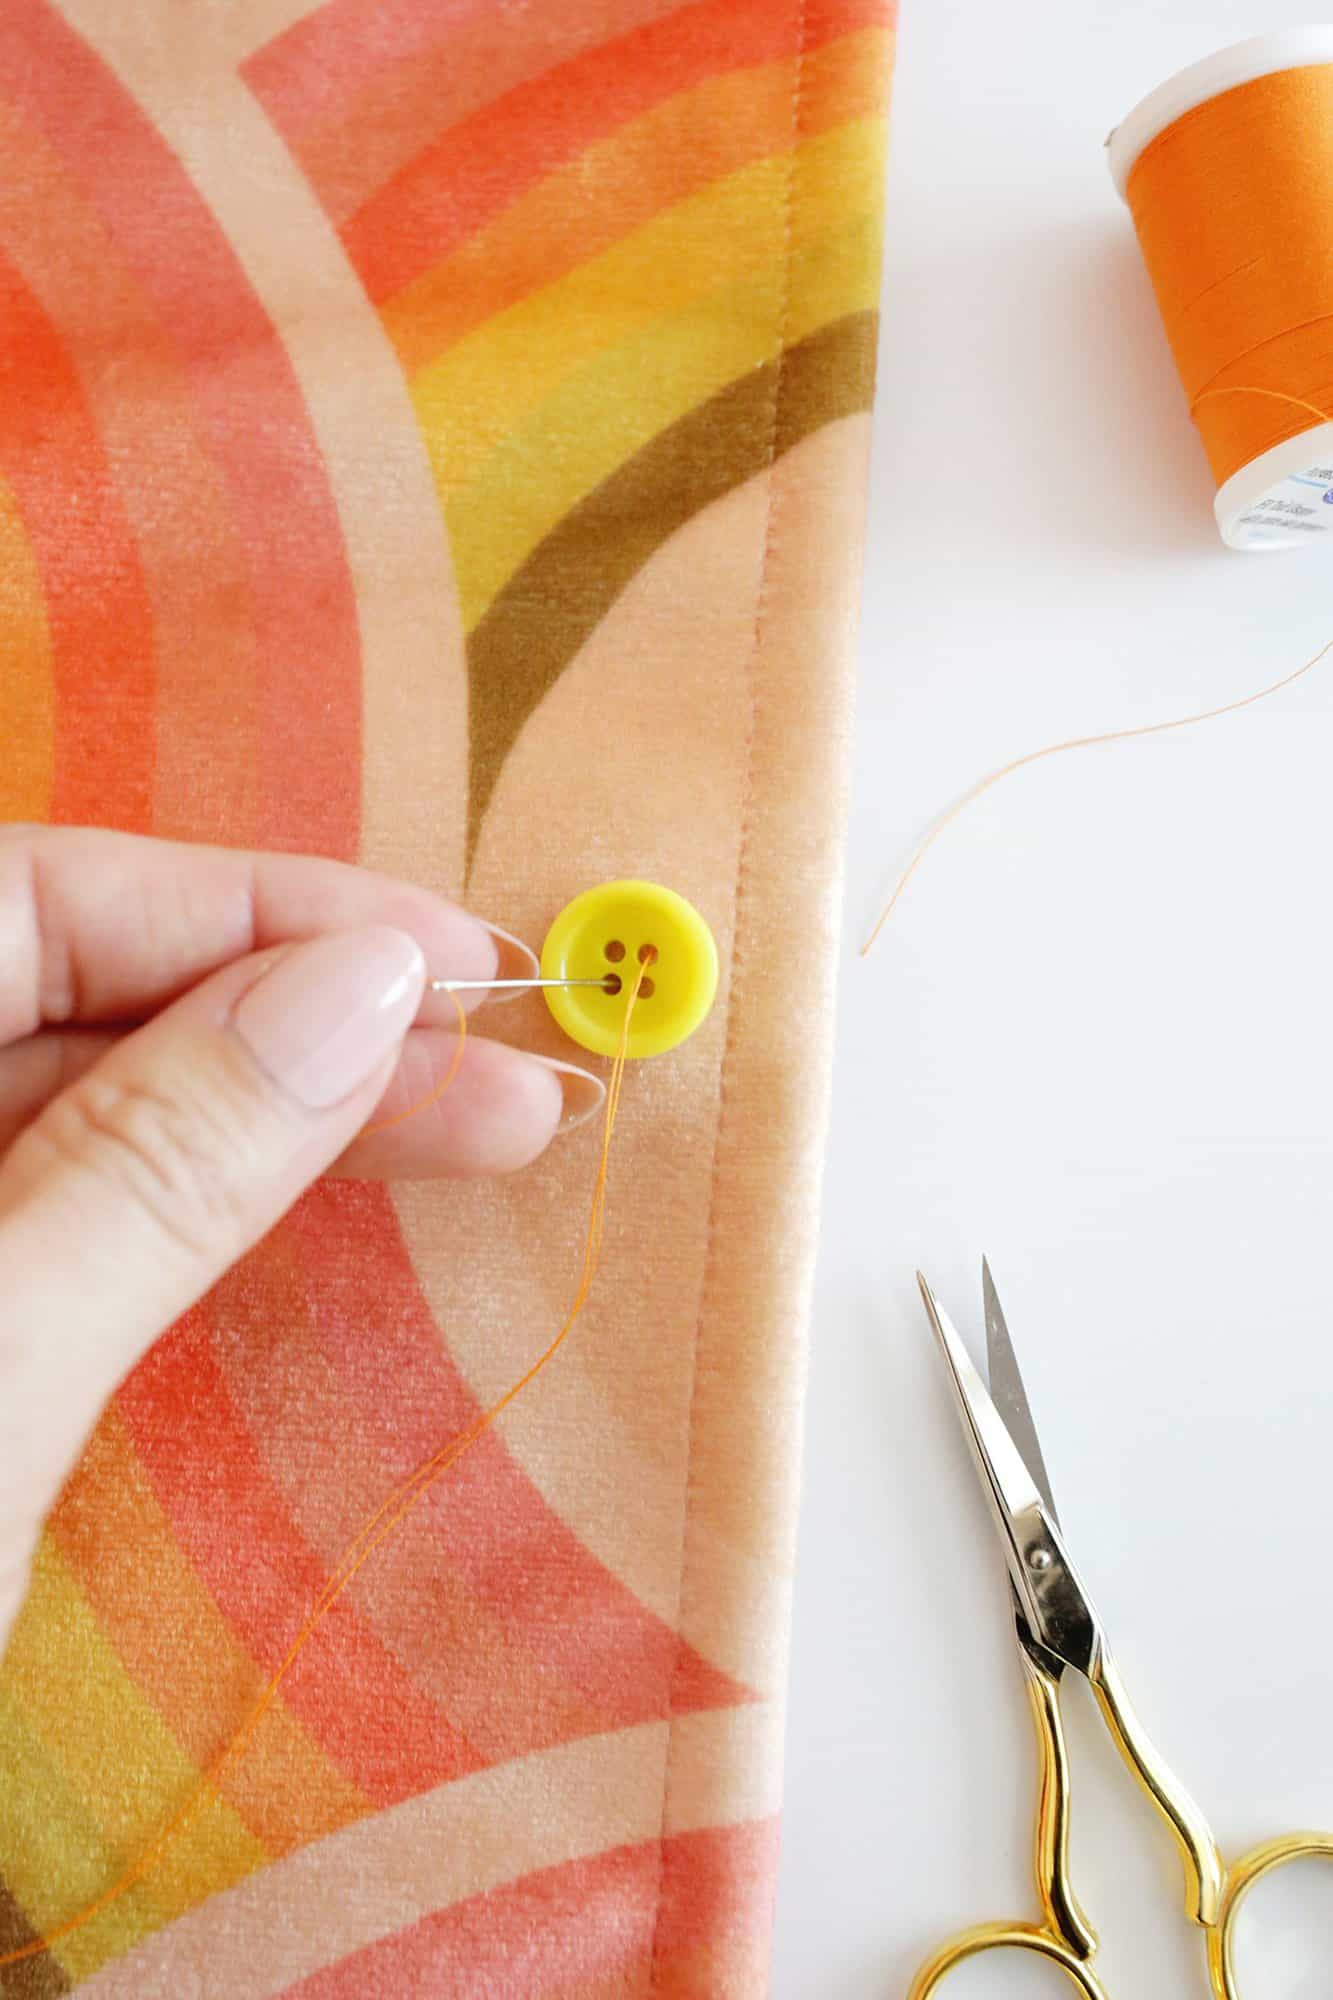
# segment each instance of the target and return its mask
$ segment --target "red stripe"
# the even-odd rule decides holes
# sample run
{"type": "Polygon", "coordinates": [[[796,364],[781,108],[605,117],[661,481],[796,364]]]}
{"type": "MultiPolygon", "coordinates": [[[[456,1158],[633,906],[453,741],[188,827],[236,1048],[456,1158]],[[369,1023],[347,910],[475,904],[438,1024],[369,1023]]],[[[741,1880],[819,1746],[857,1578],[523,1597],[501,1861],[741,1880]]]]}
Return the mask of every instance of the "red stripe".
{"type": "Polygon", "coordinates": [[[253,825],[256,761],[254,718],[255,653],[243,567],[225,487],[211,454],[202,444],[174,349],[108,240],[104,222],[87,208],[40,134],[0,99],[0,236],[65,343],[136,547],[151,617],[156,689],[136,745],[139,756],[154,750],[152,830],[160,834],[225,839],[253,825]]]}
{"type": "MultiPolygon", "coordinates": [[[[795,52],[803,19],[799,7],[774,8],[771,0],[697,0],[695,4],[579,56],[520,86],[447,132],[348,221],[342,232],[348,252],[376,302],[389,298],[438,262],[529,186],[586,150],[596,139],[668,98],[721,72],[768,63],[795,52]]],[[[883,0],[812,0],[801,46],[808,52],[839,36],[884,18],[883,0]]]]}
{"type": "MultiPolygon", "coordinates": [[[[151,1703],[188,1759],[201,1767],[214,1755],[225,1732],[224,1720],[244,1711],[260,1696],[265,1676],[234,1636],[184,1557],[166,1517],[162,1514],[125,1427],[114,1407],[105,1414],[48,1520],[48,1527],[123,1671],[151,1703]]],[[[216,1787],[271,1856],[281,1855],[363,1815],[368,1805],[284,1707],[264,1725],[264,1739],[220,1773],[216,1787]]]]}
{"type": "Polygon", "coordinates": [[[287,1989],[301,2000],[364,2000],[367,1995],[421,1996],[452,1995],[461,2000],[503,1995],[532,2000],[602,1992],[608,1985],[627,1994],[640,1992],[651,1962],[654,1903],[659,1869],[655,1845],[625,1847],[527,1875],[516,1882],[431,1915],[287,1989]]]}
{"type": "MultiPolygon", "coordinates": [[[[153,1348],[117,1395],[120,1414],[185,1554],[254,1658],[271,1673],[328,1576],[323,1562],[294,1528],[220,1379],[201,1313],[194,1313],[153,1348]]],[[[479,1767],[480,1760],[434,1704],[427,1701],[345,1597],[328,1615],[283,1684],[285,1701],[350,1777],[376,1804],[386,1804],[479,1767]]],[[[219,1744],[243,1718],[218,1715],[219,1744]]]]}
{"type": "Polygon", "coordinates": [[[447,23],[430,0],[415,11],[411,27],[425,31],[380,40],[380,9],[355,0],[341,36],[337,31],[345,9],[336,5],[307,17],[245,63],[243,73],[276,121],[336,225],[340,225],[447,128],[522,83],[581,52],[673,11],[681,0],[525,0],[520,16],[491,0],[450,0],[447,23]]]}
{"type": "MultiPolygon", "coordinates": [[[[531,73],[533,58],[558,59],[572,41],[582,46],[596,30],[597,0],[527,0],[518,19],[491,0],[330,0],[281,34],[246,63],[245,74],[280,129],[292,136],[345,117],[363,90],[387,72],[451,43],[460,53],[463,89],[483,64],[493,92],[510,87],[515,61],[531,73]]],[[[442,123],[452,116],[447,97],[441,104],[442,123]]]]}
{"type": "Polygon", "coordinates": [[[708,1997],[761,1991],[767,1964],[777,1846],[775,1821],[706,1830],[616,1849],[526,1875],[514,1883],[438,1911],[284,1990],[284,2000],[362,2000],[368,1993],[401,1996],[523,1996],[523,2000],[571,2000],[572,1995],[643,1992],[708,1997]]]}
{"type": "Polygon", "coordinates": [[[290,136],[345,113],[361,89],[380,71],[426,53],[452,32],[456,33],[473,18],[495,14],[494,0],[381,0],[331,0],[310,12],[247,60],[244,73],[276,124],[290,136]]]}
{"type": "MultiPolygon", "coordinates": [[[[649,155],[641,120],[598,149],[596,200],[588,198],[588,175],[575,176],[576,198],[566,186],[557,205],[543,201],[544,222],[519,232],[508,226],[514,210],[499,219],[494,235],[484,231],[380,309],[405,373],[411,376],[489,318],[565,276],[664,212],[720,180],[772,155],[791,129],[780,81],[771,72],[761,88],[753,70],[733,73],[669,101],[652,114],[660,123],[649,155]]],[[[883,33],[873,29],[831,43],[808,65],[802,89],[799,128],[802,141],[851,119],[878,115],[883,97],[876,62],[867,59],[866,39],[883,33]]],[[[556,185],[550,181],[535,193],[539,201],[556,185]]],[[[794,58],[781,65],[793,77],[794,58]]]]}
{"type": "Polygon", "coordinates": [[[354,856],[359,825],[360,693],[359,637],[351,582],[335,508],[309,416],[281,342],[218,225],[169,147],[94,53],[44,0],[8,0],[0,14],[0,88],[19,102],[64,160],[88,205],[98,213],[176,347],[201,416],[201,428],[227,480],[246,561],[246,580],[261,655],[259,824],[236,832],[262,844],[354,856]]]}
{"type": "Polygon", "coordinates": [[[140,832],[150,829],[152,808],[154,675],[151,613],[136,547],[77,378],[60,339],[20,276],[0,252],[0,466],[13,491],[39,570],[51,639],[56,697],[54,785],[49,816],[63,822],[94,821],[140,832]]]}
{"type": "MultiPolygon", "coordinates": [[[[754,1698],[747,1689],[702,1659],[598,1560],[554,1512],[514,1461],[497,1432],[487,1433],[419,1503],[416,1529],[436,1561],[449,1564],[499,1623],[550,1672],[592,1705],[604,1729],[682,1712],[738,1705],[754,1698]]],[[[318,1326],[325,1365],[336,1374],[349,1406],[381,1412],[377,1432],[388,1479],[403,1479],[474,1419],[480,1407],[450,1357],[421,1295],[386,1192],[367,1183],[339,1183],[319,1187],[292,1213],[292,1254],[298,1265],[317,1270],[331,1239],[346,1247],[334,1313],[324,1313],[318,1326]],[[383,1419],[387,1385],[392,1385],[392,1421],[383,1419]]]]}
{"type": "Polygon", "coordinates": [[[779,1820],[775,1817],[681,1834],[662,1842],[658,1909],[650,1984],[652,1993],[664,1996],[747,1994],[764,1990],[771,1938],[779,1856],[779,1820]]]}
{"type": "MultiPolygon", "coordinates": [[[[213,1354],[259,1453],[301,1530],[332,1565],[396,1485],[383,1456],[383,1432],[396,1424],[400,1385],[386,1380],[375,1395],[356,1401],[315,1337],[318,1322],[332,1345],[343,1341],[342,1301],[332,1293],[305,1232],[286,1221],[266,1240],[257,1258],[224,1280],[209,1299],[213,1354]],[[313,1438],[329,1441],[316,1477],[309,1442],[313,1438]]],[[[531,1653],[513,1627],[501,1625],[465,1584],[452,1557],[452,1536],[440,1538],[423,1508],[389,1536],[356,1578],[349,1596],[431,1700],[444,1709],[487,1764],[595,1732],[602,1726],[599,1712],[531,1653]]],[[[396,1299],[407,1283],[393,1260],[396,1233],[390,1223],[388,1247],[377,1254],[390,1267],[377,1318],[399,1310],[396,1299]]],[[[324,1210],[327,1242],[342,1236],[338,1211],[324,1210]]]]}

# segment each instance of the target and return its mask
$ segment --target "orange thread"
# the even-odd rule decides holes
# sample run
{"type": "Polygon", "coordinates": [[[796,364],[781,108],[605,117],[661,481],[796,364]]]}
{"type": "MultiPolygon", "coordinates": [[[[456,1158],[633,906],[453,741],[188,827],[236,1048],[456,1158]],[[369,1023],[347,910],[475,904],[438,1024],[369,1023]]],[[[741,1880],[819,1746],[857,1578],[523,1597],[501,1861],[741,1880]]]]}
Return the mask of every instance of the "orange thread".
{"type": "Polygon", "coordinates": [[[1297,413],[1326,422],[1333,376],[1333,258],[1329,257],[1328,218],[1333,206],[1333,63],[1275,71],[1221,92],[1177,118],[1146,145],[1128,174],[1125,191],[1177,366],[1218,485],[1277,443],[1313,427],[1297,413]]]}
{"type": "MultiPolygon", "coordinates": [[[[1219,93],[1168,124],[1144,147],[1129,172],[1124,189],[1181,378],[1219,485],[1274,444],[1313,427],[1269,408],[1276,403],[1322,423],[1333,422],[1326,404],[1289,386],[1292,382],[1325,395],[1333,379],[1333,261],[1328,252],[1328,216],[1333,205],[1333,63],[1271,73],[1219,93]]],[[[1234,714],[1288,687],[1314,668],[1333,647],[1332,640],[1296,670],[1243,698],[1168,721],[1065,739],[1019,756],[979,780],[936,822],[916,848],[859,951],[867,956],[929,850],[953,821],[1002,780],[1027,766],[1070,751],[1166,733],[1234,714]]]]}
{"type": "MultiPolygon", "coordinates": [[[[343,1553],[278,1666],[234,1734],[206,1766],[194,1788],[151,1843],[104,1892],[39,1938],[0,1954],[0,1969],[39,1956],[105,1911],[151,1872],[164,1853],[210,1800],[221,1774],[243,1753],[278,1694],[284,1680],[324,1618],[367,1561],[425,1494],[486,1432],[557,1354],[587,1301],[601,1252],[611,1142],[621,1098],[632,1012],[648,967],[641,964],[628,994],[619,1042],[609,1078],[599,1162],[595,1178],[581,1273],[572,1303],[557,1333],[520,1378],[466,1428],[421,1465],[388,1495],[343,1553]]],[[[367,1130],[384,1130],[436,1101],[456,1075],[462,1052],[462,1039],[444,1083],[412,1109],[367,1130]]]]}
{"type": "Polygon", "coordinates": [[[1311,671],[1333,648],[1332,639],[1303,664],[1276,681],[1244,697],[1204,711],[1164,721],[1062,740],[1015,758],[974,784],[932,827],[916,849],[859,951],[863,958],[869,953],[914,874],[937,839],[966,809],[1005,778],[1025,767],[1066,752],[1161,734],[1214,720],[1241,711],[1283,690],[1311,671]]]}
{"type": "Polygon", "coordinates": [[[1302,398],[1291,395],[1286,392],[1249,385],[1234,385],[1227,387],[1204,390],[1193,400],[1192,411],[1202,402],[1213,398],[1231,395],[1254,395],[1285,403],[1305,410],[1323,422],[1333,421],[1326,410],[1302,398]]]}
{"type": "Polygon", "coordinates": [[[466,1011],[458,994],[450,992],[449,996],[457,1012],[459,1032],[454,1054],[443,1079],[427,1096],[397,1114],[364,1127],[360,1137],[387,1131],[416,1116],[443,1097],[455,1081],[463,1059],[467,1033],[467,1018],[466,1011]]]}

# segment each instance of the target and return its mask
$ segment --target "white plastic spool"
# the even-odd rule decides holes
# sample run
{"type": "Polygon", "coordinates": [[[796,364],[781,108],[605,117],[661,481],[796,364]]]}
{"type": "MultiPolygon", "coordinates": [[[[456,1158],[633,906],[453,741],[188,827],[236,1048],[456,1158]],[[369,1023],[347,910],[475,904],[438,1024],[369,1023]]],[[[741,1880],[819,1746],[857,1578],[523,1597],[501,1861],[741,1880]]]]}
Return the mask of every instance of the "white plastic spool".
{"type": "MultiPolygon", "coordinates": [[[[1228,478],[1215,495],[1214,510],[1223,541],[1234,549],[1262,551],[1311,546],[1333,532],[1333,423],[1317,423],[1259,455],[1228,478]]],[[[1280,71],[1333,63],[1333,25],[1321,24],[1271,33],[1231,46],[1177,73],[1140,101],[1107,139],[1108,162],[1117,190],[1124,198],[1130,174],[1141,153],[1162,132],[1188,112],[1238,86],[1280,71]]]]}

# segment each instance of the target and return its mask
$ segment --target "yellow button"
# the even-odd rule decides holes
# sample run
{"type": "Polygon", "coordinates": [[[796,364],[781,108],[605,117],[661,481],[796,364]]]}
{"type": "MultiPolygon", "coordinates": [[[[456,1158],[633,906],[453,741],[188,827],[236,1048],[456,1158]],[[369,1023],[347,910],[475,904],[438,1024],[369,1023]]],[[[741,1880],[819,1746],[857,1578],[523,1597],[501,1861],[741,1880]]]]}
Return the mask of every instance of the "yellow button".
{"type": "Polygon", "coordinates": [[[627,1052],[631,1057],[655,1056],[676,1047],[697,1029],[712,1007],[718,980],[718,956],[711,932],[698,910],[675,892],[643,880],[620,880],[589,890],[572,901],[555,919],[543,945],[541,970],[545,978],[620,978],[621,988],[613,993],[590,988],[546,988],[547,1005],[562,1029],[582,1047],[609,1056],[618,1049],[627,996],[641,963],[649,966],[631,1020],[627,1052]]]}

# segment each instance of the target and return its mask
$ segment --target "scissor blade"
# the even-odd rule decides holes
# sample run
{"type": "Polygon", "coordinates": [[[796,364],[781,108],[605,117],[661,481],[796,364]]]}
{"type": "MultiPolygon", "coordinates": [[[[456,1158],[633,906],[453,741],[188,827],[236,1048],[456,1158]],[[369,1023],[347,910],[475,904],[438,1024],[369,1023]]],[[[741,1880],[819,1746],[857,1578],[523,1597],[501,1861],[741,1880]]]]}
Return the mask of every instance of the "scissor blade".
{"type": "Polygon", "coordinates": [[[1060,1522],[1032,1414],[988,1261],[983,1258],[982,1275],[990,1394],[995,1407],[1034,1480],[1053,1519],[1060,1522]]]}
{"type": "Polygon", "coordinates": [[[958,1405],[978,1468],[1008,1540],[1008,1522],[1041,1503],[1042,1497],[1033,1476],[994,1405],[992,1398],[961,1338],[922,1274],[918,1273],[918,1281],[926,1309],[952,1377],[958,1405]]]}
{"type": "Polygon", "coordinates": [[[1025,1627],[1040,1647],[1088,1677],[1101,1651],[1100,1625],[1073,1569],[1061,1535],[1035,1479],[990,1396],[957,1331],[922,1275],[918,1273],[919,1288],[955,1388],[956,1404],[1005,1554],[1011,1581],[1025,1627]]]}

